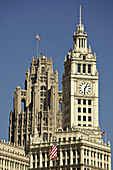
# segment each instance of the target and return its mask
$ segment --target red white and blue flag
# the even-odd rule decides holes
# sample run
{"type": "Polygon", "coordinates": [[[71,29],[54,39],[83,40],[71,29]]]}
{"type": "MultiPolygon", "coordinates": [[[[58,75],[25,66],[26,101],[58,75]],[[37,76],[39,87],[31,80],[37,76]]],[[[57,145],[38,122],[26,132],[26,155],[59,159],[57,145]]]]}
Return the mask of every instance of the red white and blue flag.
{"type": "Polygon", "coordinates": [[[57,149],[56,140],[51,150],[50,151],[49,155],[51,160],[55,160],[53,159],[57,158],[57,149]]]}
{"type": "Polygon", "coordinates": [[[39,35],[37,33],[36,37],[39,41],[40,40],[39,35]]]}
{"type": "Polygon", "coordinates": [[[105,132],[100,132],[101,135],[105,136],[105,132]]]}

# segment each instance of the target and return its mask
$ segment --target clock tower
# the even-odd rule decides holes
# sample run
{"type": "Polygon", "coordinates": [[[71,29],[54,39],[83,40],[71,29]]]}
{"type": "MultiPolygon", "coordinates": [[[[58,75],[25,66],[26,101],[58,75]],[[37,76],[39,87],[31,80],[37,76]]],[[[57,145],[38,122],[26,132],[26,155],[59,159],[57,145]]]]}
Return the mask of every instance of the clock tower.
{"type": "Polygon", "coordinates": [[[80,8],[80,12],[79,25],[77,25],[77,31],[73,36],[73,50],[70,49],[70,50],[65,58],[64,63],[64,72],[62,81],[63,99],[63,104],[62,108],[63,114],[63,129],[69,128],[70,129],[74,127],[78,127],[86,129],[94,129],[99,127],[98,112],[98,72],[96,68],[96,54],[93,55],[91,49],[90,44],[88,48],[87,45],[87,39],[88,37],[86,31],[84,34],[84,25],[82,25],[81,20],[81,5],[80,8]]]}

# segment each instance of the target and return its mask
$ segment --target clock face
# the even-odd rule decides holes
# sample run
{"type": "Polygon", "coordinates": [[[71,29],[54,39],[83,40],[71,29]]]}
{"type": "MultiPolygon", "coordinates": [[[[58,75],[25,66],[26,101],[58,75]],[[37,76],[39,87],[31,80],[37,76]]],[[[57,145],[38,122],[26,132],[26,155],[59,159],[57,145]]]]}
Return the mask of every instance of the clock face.
{"type": "Polygon", "coordinates": [[[88,84],[90,83],[85,82],[81,82],[79,85],[79,91],[81,94],[85,94],[84,95],[89,93],[91,89],[90,85],[88,84]]]}

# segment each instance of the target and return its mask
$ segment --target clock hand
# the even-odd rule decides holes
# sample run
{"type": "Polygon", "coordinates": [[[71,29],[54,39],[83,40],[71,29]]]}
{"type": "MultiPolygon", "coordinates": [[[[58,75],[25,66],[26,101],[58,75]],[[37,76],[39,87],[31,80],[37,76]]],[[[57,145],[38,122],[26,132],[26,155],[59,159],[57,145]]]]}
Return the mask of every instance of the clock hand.
{"type": "Polygon", "coordinates": [[[84,95],[87,87],[87,83],[86,86],[84,88],[84,95]]]}

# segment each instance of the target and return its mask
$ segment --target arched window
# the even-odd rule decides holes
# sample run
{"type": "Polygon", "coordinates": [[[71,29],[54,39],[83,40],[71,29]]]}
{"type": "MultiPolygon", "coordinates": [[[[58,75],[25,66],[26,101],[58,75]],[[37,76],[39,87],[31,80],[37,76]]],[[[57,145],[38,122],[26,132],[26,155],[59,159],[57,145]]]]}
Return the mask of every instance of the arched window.
{"type": "Polygon", "coordinates": [[[44,67],[41,68],[41,73],[45,72],[44,71],[44,67]]]}

